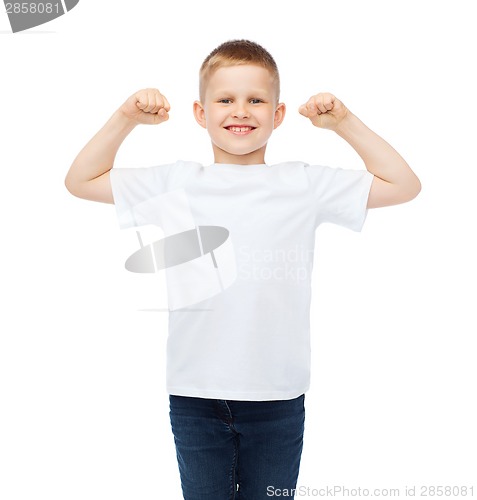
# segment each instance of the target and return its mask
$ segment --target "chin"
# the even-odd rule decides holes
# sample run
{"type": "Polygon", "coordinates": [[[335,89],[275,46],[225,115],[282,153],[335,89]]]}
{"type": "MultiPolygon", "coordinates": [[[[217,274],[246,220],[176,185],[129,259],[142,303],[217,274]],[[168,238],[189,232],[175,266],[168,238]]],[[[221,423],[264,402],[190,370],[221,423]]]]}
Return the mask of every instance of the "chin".
{"type": "Polygon", "coordinates": [[[250,148],[245,149],[237,148],[222,148],[218,146],[215,148],[223,154],[233,156],[241,157],[253,154],[254,153],[260,149],[261,148],[255,149],[256,148],[248,149],[250,148]]]}

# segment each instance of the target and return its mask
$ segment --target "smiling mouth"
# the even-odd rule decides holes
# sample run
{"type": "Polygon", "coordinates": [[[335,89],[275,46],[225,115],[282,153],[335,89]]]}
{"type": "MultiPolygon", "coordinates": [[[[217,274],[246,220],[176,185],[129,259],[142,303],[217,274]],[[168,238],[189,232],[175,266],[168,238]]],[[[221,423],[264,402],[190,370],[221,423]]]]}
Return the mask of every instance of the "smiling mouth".
{"type": "Polygon", "coordinates": [[[228,130],[233,133],[237,135],[245,135],[253,131],[257,127],[245,126],[227,126],[229,127],[224,127],[228,130]]]}

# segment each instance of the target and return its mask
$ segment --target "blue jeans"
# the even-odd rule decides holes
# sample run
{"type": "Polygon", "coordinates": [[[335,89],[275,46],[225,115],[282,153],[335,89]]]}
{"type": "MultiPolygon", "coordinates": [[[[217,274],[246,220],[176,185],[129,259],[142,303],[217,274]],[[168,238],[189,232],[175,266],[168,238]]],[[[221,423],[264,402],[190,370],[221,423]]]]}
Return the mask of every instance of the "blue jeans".
{"type": "Polygon", "coordinates": [[[170,418],[178,462],[184,500],[259,500],[273,498],[273,491],[286,489],[290,491],[296,487],[303,444],[305,411],[303,395],[291,400],[265,401],[243,401],[208,399],[170,395],[170,418]]]}

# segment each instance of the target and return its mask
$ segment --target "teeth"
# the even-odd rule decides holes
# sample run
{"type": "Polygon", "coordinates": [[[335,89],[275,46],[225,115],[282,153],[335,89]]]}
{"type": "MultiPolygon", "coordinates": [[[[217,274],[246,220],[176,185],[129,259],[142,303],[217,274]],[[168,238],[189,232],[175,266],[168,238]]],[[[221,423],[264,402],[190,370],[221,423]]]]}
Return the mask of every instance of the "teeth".
{"type": "Polygon", "coordinates": [[[252,127],[229,127],[229,131],[230,130],[233,132],[244,132],[252,130],[252,127]]]}

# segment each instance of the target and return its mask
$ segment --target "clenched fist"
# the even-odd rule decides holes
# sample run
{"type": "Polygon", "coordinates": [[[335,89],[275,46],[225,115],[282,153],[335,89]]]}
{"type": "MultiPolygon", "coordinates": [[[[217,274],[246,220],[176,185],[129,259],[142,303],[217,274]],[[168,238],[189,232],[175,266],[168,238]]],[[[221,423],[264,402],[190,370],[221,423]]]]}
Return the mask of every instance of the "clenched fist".
{"type": "Polygon", "coordinates": [[[168,120],[170,107],[169,103],[165,97],[157,89],[151,88],[141,90],[130,96],[120,108],[120,111],[128,118],[139,124],[158,124],[168,120]]]}
{"type": "Polygon", "coordinates": [[[322,128],[335,130],[336,128],[347,115],[349,111],[340,100],[330,93],[320,93],[311,97],[306,104],[303,104],[299,109],[299,113],[308,118],[309,118],[313,125],[322,128]]]}

